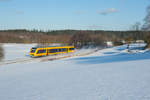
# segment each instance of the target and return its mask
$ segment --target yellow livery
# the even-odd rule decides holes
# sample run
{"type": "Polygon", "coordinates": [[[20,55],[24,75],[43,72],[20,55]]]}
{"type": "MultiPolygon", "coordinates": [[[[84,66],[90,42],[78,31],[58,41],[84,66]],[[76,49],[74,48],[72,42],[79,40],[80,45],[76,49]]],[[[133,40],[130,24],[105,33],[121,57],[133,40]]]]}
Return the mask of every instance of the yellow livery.
{"type": "Polygon", "coordinates": [[[35,47],[31,48],[29,55],[33,57],[45,56],[50,55],[58,54],[67,53],[74,52],[74,48],[75,50],[74,46],[49,46],[47,47],[35,47]]]}

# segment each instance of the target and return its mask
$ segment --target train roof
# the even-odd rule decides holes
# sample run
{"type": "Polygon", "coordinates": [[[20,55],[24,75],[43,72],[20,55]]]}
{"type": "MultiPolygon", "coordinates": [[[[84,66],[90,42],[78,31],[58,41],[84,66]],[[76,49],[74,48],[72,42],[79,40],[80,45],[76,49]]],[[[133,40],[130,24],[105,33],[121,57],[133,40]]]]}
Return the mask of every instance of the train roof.
{"type": "Polygon", "coordinates": [[[37,47],[32,47],[32,49],[40,48],[44,48],[53,47],[74,47],[72,46],[35,46],[37,47]]]}

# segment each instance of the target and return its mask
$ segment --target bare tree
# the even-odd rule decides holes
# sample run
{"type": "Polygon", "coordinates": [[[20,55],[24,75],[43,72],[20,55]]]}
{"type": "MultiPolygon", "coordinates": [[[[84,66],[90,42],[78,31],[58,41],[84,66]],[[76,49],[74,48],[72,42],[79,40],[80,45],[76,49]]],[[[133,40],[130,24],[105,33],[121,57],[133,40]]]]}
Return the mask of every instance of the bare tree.
{"type": "Polygon", "coordinates": [[[128,37],[126,38],[125,39],[125,40],[127,44],[127,50],[130,51],[129,49],[131,48],[129,48],[131,43],[133,42],[133,38],[132,37],[128,37]]]}
{"type": "Polygon", "coordinates": [[[91,43],[91,38],[89,34],[90,33],[88,33],[85,31],[80,31],[78,32],[71,37],[70,42],[72,44],[77,48],[81,48],[81,47],[89,45],[90,41],[91,43]]]}
{"type": "Polygon", "coordinates": [[[144,40],[147,44],[145,48],[150,48],[150,34],[147,36],[146,36],[144,40]]]}
{"type": "Polygon", "coordinates": [[[131,26],[131,30],[136,31],[140,31],[141,29],[141,23],[139,22],[137,22],[131,26]]]}
{"type": "Polygon", "coordinates": [[[147,9],[147,14],[144,20],[144,24],[142,28],[144,31],[150,31],[150,5],[147,9]]]}
{"type": "Polygon", "coordinates": [[[0,61],[3,59],[4,55],[4,51],[0,43],[0,61]]]}

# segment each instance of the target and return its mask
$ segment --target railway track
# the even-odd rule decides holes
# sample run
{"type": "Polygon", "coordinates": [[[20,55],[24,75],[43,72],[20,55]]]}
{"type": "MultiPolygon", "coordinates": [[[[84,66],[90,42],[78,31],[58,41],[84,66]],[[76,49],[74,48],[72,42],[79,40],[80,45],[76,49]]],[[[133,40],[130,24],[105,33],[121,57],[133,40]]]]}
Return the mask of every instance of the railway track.
{"type": "Polygon", "coordinates": [[[22,58],[20,59],[8,60],[0,62],[0,66],[9,64],[20,63],[27,62],[33,60],[32,58],[22,58]]]}
{"type": "Polygon", "coordinates": [[[59,55],[51,56],[42,57],[36,58],[22,58],[18,59],[20,58],[12,60],[8,60],[0,62],[0,66],[11,64],[20,63],[29,63],[35,61],[33,62],[38,61],[39,62],[50,61],[62,59],[73,57],[81,56],[85,56],[91,54],[100,50],[102,49],[97,49],[84,53],[80,53],[79,51],[79,54],[72,53],[59,55]]]}

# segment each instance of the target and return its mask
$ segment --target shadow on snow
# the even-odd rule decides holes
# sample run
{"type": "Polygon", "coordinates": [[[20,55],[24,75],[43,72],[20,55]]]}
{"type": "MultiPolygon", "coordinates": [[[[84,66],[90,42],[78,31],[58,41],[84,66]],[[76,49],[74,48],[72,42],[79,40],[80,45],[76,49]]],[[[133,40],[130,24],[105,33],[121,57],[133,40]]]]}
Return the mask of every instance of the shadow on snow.
{"type": "Polygon", "coordinates": [[[139,60],[150,59],[150,51],[148,51],[144,53],[138,53],[132,54],[126,53],[122,53],[114,55],[104,56],[100,56],[86,57],[77,58],[71,59],[77,61],[77,63],[82,64],[95,64],[106,63],[119,62],[132,61],[139,60]]]}

